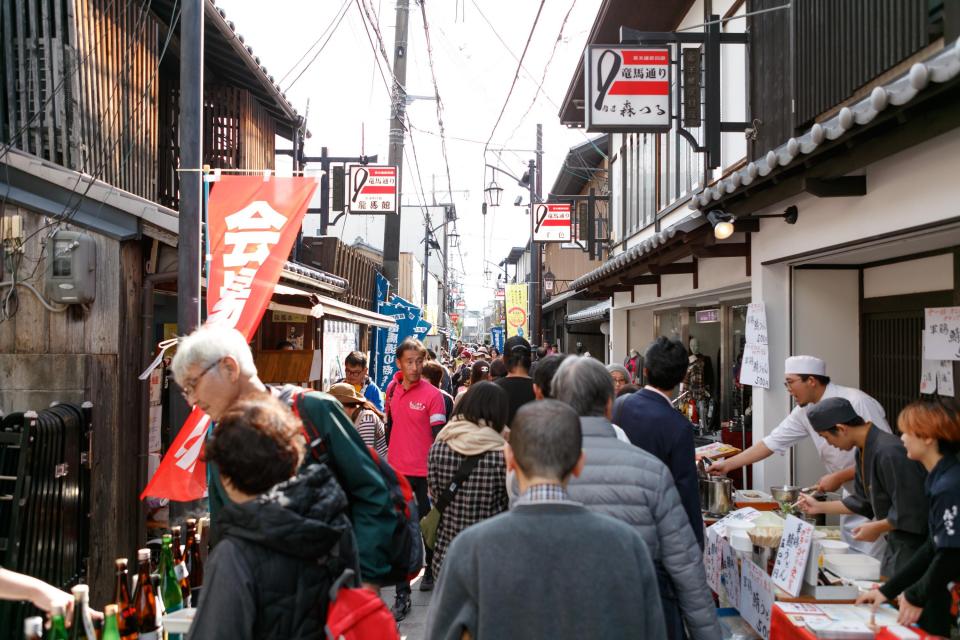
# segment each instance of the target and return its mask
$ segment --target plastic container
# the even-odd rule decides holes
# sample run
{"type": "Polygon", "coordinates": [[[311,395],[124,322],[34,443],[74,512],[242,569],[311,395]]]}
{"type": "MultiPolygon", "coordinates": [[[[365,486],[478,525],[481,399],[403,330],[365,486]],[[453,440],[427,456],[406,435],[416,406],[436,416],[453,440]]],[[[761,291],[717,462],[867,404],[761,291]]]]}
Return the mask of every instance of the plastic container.
{"type": "Polygon", "coordinates": [[[842,541],[825,539],[817,541],[824,554],[845,554],[849,553],[849,544],[842,541]]]}
{"type": "Polygon", "coordinates": [[[880,576],[880,561],[864,554],[824,554],[824,566],[837,575],[850,580],[878,580],[880,576]]]}

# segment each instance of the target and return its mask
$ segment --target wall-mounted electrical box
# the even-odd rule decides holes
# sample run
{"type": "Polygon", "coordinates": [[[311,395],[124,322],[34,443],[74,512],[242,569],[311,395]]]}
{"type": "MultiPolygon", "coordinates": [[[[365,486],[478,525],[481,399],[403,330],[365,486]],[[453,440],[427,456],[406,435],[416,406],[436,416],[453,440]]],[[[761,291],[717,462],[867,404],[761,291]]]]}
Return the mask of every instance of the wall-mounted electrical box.
{"type": "Polygon", "coordinates": [[[96,288],[96,245],[94,239],[86,233],[69,230],[58,230],[48,240],[44,287],[46,296],[50,301],[65,304],[84,304],[92,302],[95,298],[96,288]]]}

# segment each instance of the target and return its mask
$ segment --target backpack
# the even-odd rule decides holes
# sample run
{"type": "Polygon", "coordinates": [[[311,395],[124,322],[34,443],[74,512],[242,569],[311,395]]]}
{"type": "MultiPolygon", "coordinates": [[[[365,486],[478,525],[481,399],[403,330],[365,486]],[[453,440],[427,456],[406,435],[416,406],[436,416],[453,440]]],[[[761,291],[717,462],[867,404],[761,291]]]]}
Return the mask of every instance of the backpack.
{"type": "Polygon", "coordinates": [[[325,631],[328,640],[400,640],[395,619],[383,600],[378,595],[367,589],[346,587],[346,584],[354,581],[354,572],[348,568],[331,587],[329,591],[329,601],[325,631]]]}
{"type": "MultiPolygon", "coordinates": [[[[387,488],[396,521],[390,545],[390,560],[391,571],[384,579],[386,584],[394,584],[411,580],[419,573],[423,565],[423,550],[415,495],[406,477],[398,473],[371,447],[366,448],[373,459],[380,476],[387,488]]],[[[301,420],[311,457],[320,462],[327,463],[326,444],[321,433],[301,408],[304,393],[294,395],[291,404],[293,410],[301,420]]]]}

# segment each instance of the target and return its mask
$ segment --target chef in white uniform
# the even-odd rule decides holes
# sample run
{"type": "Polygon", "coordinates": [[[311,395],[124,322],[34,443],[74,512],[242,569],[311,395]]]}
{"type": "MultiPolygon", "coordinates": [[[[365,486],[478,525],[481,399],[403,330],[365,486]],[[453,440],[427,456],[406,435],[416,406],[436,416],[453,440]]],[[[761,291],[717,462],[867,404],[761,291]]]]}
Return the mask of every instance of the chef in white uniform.
{"type": "MultiPolygon", "coordinates": [[[[742,453],[714,464],[707,471],[714,475],[721,475],[767,458],[774,453],[782,453],[806,437],[811,437],[828,473],[819,480],[818,487],[820,491],[836,491],[842,487],[843,496],[850,494],[855,471],[855,451],[843,451],[831,445],[813,429],[806,415],[808,408],[825,398],[840,397],[848,400],[860,416],[881,430],[891,432],[883,408],[876,400],[860,390],[832,383],[827,375],[825,362],[817,357],[801,355],[786,358],[784,385],[797,403],[790,414],[768,435],[742,453]]],[[[842,538],[855,549],[878,559],[882,558],[885,550],[885,538],[869,539],[863,535],[855,537],[854,530],[869,520],[859,515],[841,516],[842,538]]]]}

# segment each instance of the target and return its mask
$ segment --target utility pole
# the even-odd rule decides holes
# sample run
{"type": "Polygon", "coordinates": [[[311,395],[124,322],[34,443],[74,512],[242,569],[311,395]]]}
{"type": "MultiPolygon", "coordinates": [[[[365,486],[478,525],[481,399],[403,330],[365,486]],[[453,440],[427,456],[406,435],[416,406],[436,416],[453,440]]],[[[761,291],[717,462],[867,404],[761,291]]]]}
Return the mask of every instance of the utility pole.
{"type": "MultiPolygon", "coordinates": [[[[409,9],[409,0],[397,0],[396,14],[393,71],[394,83],[392,97],[389,143],[388,164],[398,168],[397,203],[401,203],[403,174],[402,166],[405,129],[407,40],[409,9]]],[[[398,283],[401,219],[402,208],[398,206],[397,214],[386,217],[384,232],[384,274],[395,291],[398,283]]]]}
{"type": "MultiPolygon", "coordinates": [[[[180,30],[180,77],[179,122],[180,166],[187,170],[180,172],[179,193],[178,263],[177,290],[177,333],[182,336],[192,333],[200,324],[201,285],[200,281],[201,269],[202,182],[203,134],[204,0],[183,0],[180,30]]],[[[171,416],[172,426],[178,430],[186,421],[191,410],[181,394],[172,394],[171,416]]],[[[181,506],[174,502],[171,506],[171,516],[180,516],[181,506]]]]}
{"type": "Polygon", "coordinates": [[[423,242],[424,244],[424,257],[422,283],[422,308],[425,310],[429,299],[428,291],[429,281],[429,264],[430,250],[431,228],[432,222],[429,213],[425,213],[425,233],[423,242]]]}
{"type": "Polygon", "coordinates": [[[542,308],[540,296],[541,292],[541,262],[540,243],[534,241],[534,234],[536,215],[535,205],[541,201],[542,187],[542,158],[543,154],[542,145],[543,141],[542,124],[537,124],[536,131],[536,160],[529,161],[529,188],[531,236],[531,247],[530,251],[531,263],[531,273],[530,294],[532,311],[531,316],[530,339],[531,345],[535,348],[541,344],[541,322],[542,308]]]}

